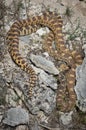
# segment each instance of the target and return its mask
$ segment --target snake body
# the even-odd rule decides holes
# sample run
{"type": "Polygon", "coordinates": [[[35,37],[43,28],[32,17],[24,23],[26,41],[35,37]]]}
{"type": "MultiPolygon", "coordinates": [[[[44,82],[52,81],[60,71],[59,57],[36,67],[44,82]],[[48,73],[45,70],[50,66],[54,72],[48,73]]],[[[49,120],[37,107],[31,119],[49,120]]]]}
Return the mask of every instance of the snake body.
{"type": "Polygon", "coordinates": [[[69,111],[74,107],[76,99],[76,96],[74,91],[75,79],[75,71],[77,63],[78,65],[82,63],[82,58],[80,54],[75,51],[71,51],[65,47],[64,40],[63,41],[62,26],[63,22],[60,16],[55,13],[51,12],[44,12],[43,14],[39,16],[35,16],[24,20],[19,20],[13,23],[13,24],[7,34],[6,41],[8,48],[10,54],[15,63],[30,75],[29,82],[30,85],[28,91],[28,92],[31,97],[32,90],[36,83],[37,77],[34,70],[33,69],[21,55],[19,52],[19,36],[30,34],[33,32],[35,32],[38,28],[39,25],[43,26],[47,26],[50,30],[50,32],[47,37],[44,43],[43,48],[47,51],[48,51],[50,55],[54,57],[56,60],[60,60],[65,62],[65,64],[61,64],[60,68],[61,72],[68,71],[65,73],[66,81],[66,87],[69,94],[69,100],[65,102],[64,98],[65,88],[63,84],[64,84],[64,81],[60,83],[61,87],[58,92],[56,100],[57,104],[57,108],[59,108],[61,112],[62,111],[69,111]],[[52,46],[52,43],[53,39],[55,42],[55,50],[52,46]]]}

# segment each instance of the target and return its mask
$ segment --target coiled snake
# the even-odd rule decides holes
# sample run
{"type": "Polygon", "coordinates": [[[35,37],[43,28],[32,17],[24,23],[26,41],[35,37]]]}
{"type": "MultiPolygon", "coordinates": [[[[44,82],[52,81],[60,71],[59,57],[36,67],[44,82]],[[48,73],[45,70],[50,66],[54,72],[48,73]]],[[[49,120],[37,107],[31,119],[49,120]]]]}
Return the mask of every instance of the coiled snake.
{"type": "MultiPolygon", "coordinates": [[[[30,34],[38,29],[38,25],[47,26],[50,30],[50,32],[46,38],[45,43],[44,41],[43,47],[47,52],[57,60],[64,61],[65,63],[66,64],[61,64],[59,68],[61,72],[65,73],[65,78],[67,79],[64,81],[60,81],[60,87],[61,87],[58,91],[56,100],[57,108],[61,111],[69,111],[74,107],[76,99],[76,96],[74,91],[75,79],[75,72],[76,66],[82,63],[82,59],[81,55],[77,52],[75,51],[71,51],[65,47],[62,31],[62,20],[60,16],[55,13],[51,12],[43,12],[43,14],[39,16],[35,16],[24,20],[19,20],[13,23],[13,24],[7,34],[6,38],[6,42],[8,46],[8,50],[12,58],[19,67],[25,71],[30,75],[29,82],[30,85],[28,91],[28,93],[31,97],[32,90],[36,83],[37,77],[34,70],[33,69],[21,55],[19,52],[19,36],[24,35],[30,34]],[[55,42],[55,50],[52,46],[52,43],[53,39],[55,42]],[[66,99],[65,101],[66,92],[67,91],[69,96],[67,101],[66,99]],[[66,81],[66,85],[65,87],[64,83],[66,81]]],[[[61,75],[59,77],[63,78],[61,76],[61,75]]]]}

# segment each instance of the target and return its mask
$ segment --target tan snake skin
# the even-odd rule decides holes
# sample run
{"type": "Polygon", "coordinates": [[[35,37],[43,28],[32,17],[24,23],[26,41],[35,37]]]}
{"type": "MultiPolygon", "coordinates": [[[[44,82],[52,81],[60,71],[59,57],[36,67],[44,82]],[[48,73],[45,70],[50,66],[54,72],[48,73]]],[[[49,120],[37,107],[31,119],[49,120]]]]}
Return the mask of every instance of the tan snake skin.
{"type": "Polygon", "coordinates": [[[63,38],[62,29],[62,25],[63,23],[61,17],[55,13],[49,12],[45,12],[47,13],[44,13],[40,16],[35,16],[31,18],[25,19],[27,20],[22,20],[14,22],[7,34],[6,41],[8,48],[10,54],[15,63],[30,75],[29,82],[30,85],[28,91],[29,96],[31,97],[32,90],[36,83],[37,77],[34,70],[32,68],[27,62],[21,55],[19,52],[19,36],[30,34],[33,32],[34,32],[39,28],[38,25],[46,26],[51,30],[46,39],[43,46],[44,50],[49,51],[47,52],[57,60],[59,60],[65,62],[61,64],[59,68],[61,74],[59,77],[60,81],[60,87],[57,93],[56,104],[57,104],[57,108],[61,111],[70,111],[75,105],[76,100],[76,96],[74,91],[75,79],[75,72],[76,66],[82,63],[82,58],[80,54],[75,51],[71,51],[65,47],[63,38]],[[62,81],[61,83],[61,79],[63,74],[65,74],[65,81],[62,81]],[[55,48],[52,47],[52,43],[53,39],[55,42],[55,48]],[[68,97],[67,101],[65,98],[66,94],[66,90],[68,93],[68,97]]]}

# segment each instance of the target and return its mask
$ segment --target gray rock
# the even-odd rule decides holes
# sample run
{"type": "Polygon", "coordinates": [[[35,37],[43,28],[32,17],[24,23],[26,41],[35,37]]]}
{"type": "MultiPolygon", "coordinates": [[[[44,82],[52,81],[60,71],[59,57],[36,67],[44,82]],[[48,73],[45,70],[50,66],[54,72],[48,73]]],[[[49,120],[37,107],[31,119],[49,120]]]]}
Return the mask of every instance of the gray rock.
{"type": "Polygon", "coordinates": [[[41,71],[39,76],[39,80],[40,82],[45,84],[45,85],[50,87],[51,88],[55,90],[57,89],[57,82],[55,78],[51,75],[49,75],[43,71],[41,71]]]}
{"type": "Polygon", "coordinates": [[[28,99],[29,108],[31,112],[31,113],[35,114],[39,113],[40,110],[45,111],[43,112],[49,115],[55,107],[56,97],[56,96],[55,92],[51,89],[45,86],[46,85],[41,85],[39,88],[35,87],[35,90],[34,90],[36,94],[35,93],[31,101],[31,103],[28,99]]]}
{"type": "Polygon", "coordinates": [[[42,69],[51,74],[57,75],[58,73],[59,75],[59,72],[52,62],[41,56],[37,55],[35,55],[31,54],[30,57],[31,61],[38,67],[42,68],[42,69]]]}
{"type": "Polygon", "coordinates": [[[41,29],[37,30],[37,33],[41,36],[45,35],[47,31],[48,34],[50,32],[48,28],[46,27],[44,28],[39,28],[41,29]]]}
{"type": "Polygon", "coordinates": [[[43,93],[40,99],[41,102],[42,100],[41,106],[40,104],[40,109],[44,111],[46,114],[50,114],[55,107],[55,103],[56,99],[55,101],[56,98],[54,92],[49,89],[46,90],[48,91],[45,91],[44,95],[43,93]]]}
{"type": "Polygon", "coordinates": [[[20,40],[24,42],[29,43],[30,41],[30,36],[29,35],[27,36],[28,35],[19,37],[20,40]]]}
{"type": "Polygon", "coordinates": [[[4,77],[4,75],[3,77],[1,73],[0,76],[0,105],[5,105],[6,103],[6,99],[5,101],[7,90],[7,86],[6,81],[4,77]]]}
{"type": "Polygon", "coordinates": [[[76,95],[77,93],[77,98],[78,102],[77,100],[77,105],[80,109],[81,110],[85,112],[86,112],[86,58],[85,58],[82,65],[77,68],[76,74],[77,82],[75,87],[76,95]]]}
{"type": "Polygon", "coordinates": [[[65,113],[61,114],[61,115],[60,119],[63,124],[65,125],[69,125],[71,123],[72,119],[72,112],[73,114],[72,110],[70,113],[67,113],[63,114],[65,113]]]}
{"type": "Polygon", "coordinates": [[[24,109],[19,106],[18,107],[9,109],[4,120],[3,119],[3,123],[11,126],[16,126],[21,124],[25,124],[29,123],[29,116],[25,109],[24,109]]]}

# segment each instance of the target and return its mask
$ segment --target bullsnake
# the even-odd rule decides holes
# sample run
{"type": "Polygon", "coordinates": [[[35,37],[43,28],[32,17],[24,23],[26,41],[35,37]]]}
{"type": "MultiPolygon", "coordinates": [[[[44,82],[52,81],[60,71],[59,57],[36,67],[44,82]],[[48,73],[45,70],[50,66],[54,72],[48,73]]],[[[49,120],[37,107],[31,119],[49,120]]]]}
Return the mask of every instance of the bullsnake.
{"type": "Polygon", "coordinates": [[[66,90],[63,84],[64,84],[64,80],[61,84],[60,83],[61,87],[58,92],[56,100],[57,108],[59,108],[61,112],[62,111],[69,111],[74,107],[76,99],[76,96],[74,91],[75,79],[75,70],[76,66],[82,63],[82,58],[80,54],[75,51],[71,51],[65,47],[63,37],[62,30],[62,26],[63,22],[61,17],[55,13],[51,12],[43,12],[42,15],[38,16],[35,16],[27,19],[21,20],[14,22],[7,34],[6,38],[6,42],[8,46],[8,50],[11,56],[15,63],[30,75],[29,82],[30,85],[28,90],[29,96],[31,96],[32,90],[36,83],[37,77],[34,70],[32,68],[27,62],[21,55],[19,52],[19,36],[24,35],[31,34],[31,33],[36,31],[39,27],[38,27],[39,25],[43,26],[47,26],[50,30],[50,32],[46,38],[44,43],[43,48],[52,56],[57,60],[64,61],[64,64],[61,64],[59,68],[60,68],[60,71],[64,73],[66,71],[65,75],[66,79],[66,87],[68,91],[69,95],[69,100],[67,101],[64,100],[65,94],[64,94],[66,90]],[[53,39],[55,42],[55,50],[52,46],[52,43],[53,39]]]}

